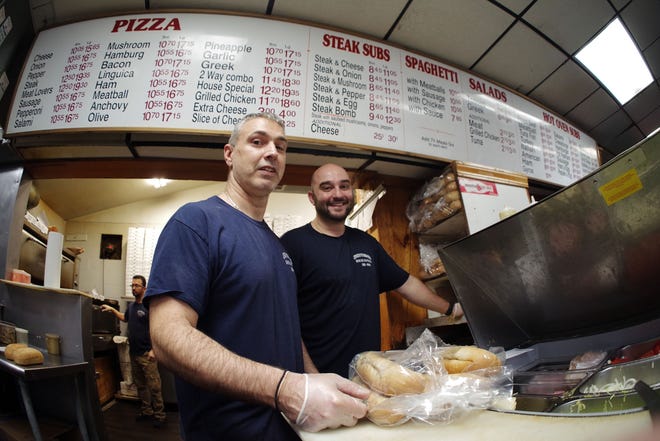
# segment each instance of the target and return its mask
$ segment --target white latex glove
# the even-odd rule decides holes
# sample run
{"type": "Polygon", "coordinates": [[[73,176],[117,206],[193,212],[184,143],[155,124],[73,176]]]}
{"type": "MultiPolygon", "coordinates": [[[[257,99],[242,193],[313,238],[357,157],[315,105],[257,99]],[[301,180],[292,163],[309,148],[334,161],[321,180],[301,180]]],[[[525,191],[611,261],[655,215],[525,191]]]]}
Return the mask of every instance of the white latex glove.
{"type": "Polygon", "coordinates": [[[453,309],[451,316],[451,318],[456,320],[460,319],[464,316],[464,312],[460,303],[456,303],[453,309]]]}
{"type": "Polygon", "coordinates": [[[354,426],[360,418],[364,417],[367,411],[367,405],[361,400],[366,400],[370,392],[365,388],[347,379],[334,374],[298,374],[288,379],[284,392],[286,396],[281,406],[286,416],[304,431],[315,432],[328,428],[336,428],[342,426],[354,426]]]}

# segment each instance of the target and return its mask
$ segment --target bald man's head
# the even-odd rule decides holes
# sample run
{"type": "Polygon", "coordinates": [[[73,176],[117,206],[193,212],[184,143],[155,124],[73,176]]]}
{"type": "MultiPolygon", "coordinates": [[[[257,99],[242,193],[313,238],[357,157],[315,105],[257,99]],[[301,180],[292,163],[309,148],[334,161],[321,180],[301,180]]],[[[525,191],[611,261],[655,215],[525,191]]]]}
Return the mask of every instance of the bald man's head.
{"type": "Polygon", "coordinates": [[[352,185],[347,171],[342,167],[335,164],[326,164],[316,169],[312,176],[310,192],[308,194],[310,201],[314,206],[318,216],[327,221],[343,223],[352,210],[354,205],[354,197],[352,185]]]}

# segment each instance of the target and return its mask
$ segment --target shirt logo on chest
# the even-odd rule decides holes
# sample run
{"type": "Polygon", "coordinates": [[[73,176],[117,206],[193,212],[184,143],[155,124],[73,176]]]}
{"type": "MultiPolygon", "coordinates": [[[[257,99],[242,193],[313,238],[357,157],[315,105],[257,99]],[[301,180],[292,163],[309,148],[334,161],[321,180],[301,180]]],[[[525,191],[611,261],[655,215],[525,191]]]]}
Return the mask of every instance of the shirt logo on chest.
{"type": "Polygon", "coordinates": [[[289,266],[292,272],[294,272],[293,264],[292,260],[286,252],[282,252],[282,256],[285,263],[285,264],[289,266]]]}
{"type": "Polygon", "coordinates": [[[365,253],[357,253],[353,255],[354,262],[363,267],[371,267],[372,265],[372,260],[371,256],[365,253]]]}

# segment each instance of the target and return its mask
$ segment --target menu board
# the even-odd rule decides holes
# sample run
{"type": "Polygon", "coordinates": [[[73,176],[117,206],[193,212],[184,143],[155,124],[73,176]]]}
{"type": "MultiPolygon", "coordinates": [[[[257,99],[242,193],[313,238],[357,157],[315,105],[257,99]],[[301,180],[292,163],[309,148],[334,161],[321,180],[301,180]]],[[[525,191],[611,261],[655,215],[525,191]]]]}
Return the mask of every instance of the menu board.
{"type": "Polygon", "coordinates": [[[40,32],[27,59],[14,99],[6,131],[8,136],[47,131],[104,130],[136,131],[161,129],[182,132],[230,132],[237,121],[248,112],[270,111],[283,117],[288,137],[381,150],[443,160],[460,160],[524,174],[532,178],[562,185],[570,184],[599,166],[595,141],[565,121],[515,93],[472,74],[409,51],[389,46],[382,42],[317,27],[262,18],[196,13],[154,13],[103,18],[66,25],[40,32]]]}

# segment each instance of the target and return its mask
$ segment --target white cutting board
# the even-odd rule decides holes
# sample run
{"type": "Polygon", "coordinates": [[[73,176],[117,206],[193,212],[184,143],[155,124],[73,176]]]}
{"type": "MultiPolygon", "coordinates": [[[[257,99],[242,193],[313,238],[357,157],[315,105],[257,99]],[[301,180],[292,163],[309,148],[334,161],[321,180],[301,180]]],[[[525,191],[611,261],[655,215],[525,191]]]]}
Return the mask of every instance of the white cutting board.
{"type": "Polygon", "coordinates": [[[400,441],[404,440],[417,441],[516,441],[520,440],[551,441],[627,441],[632,435],[651,429],[651,419],[648,411],[606,416],[551,416],[514,413],[505,413],[490,411],[476,411],[447,425],[430,425],[423,423],[411,422],[395,427],[386,428],[377,426],[367,421],[360,422],[356,427],[325,430],[317,433],[298,432],[303,441],[400,441]]]}

